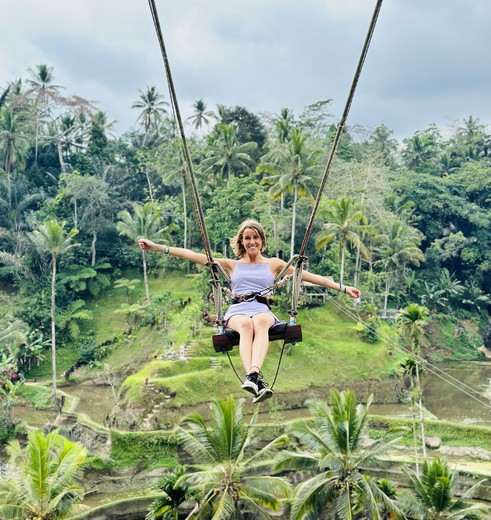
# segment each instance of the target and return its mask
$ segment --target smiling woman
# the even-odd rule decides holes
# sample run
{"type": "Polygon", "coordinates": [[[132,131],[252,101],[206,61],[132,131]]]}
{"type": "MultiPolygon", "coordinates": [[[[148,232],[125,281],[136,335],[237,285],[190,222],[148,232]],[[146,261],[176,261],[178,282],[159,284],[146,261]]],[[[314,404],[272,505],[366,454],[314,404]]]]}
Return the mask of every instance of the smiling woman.
{"type": "MultiPolygon", "coordinates": [[[[232,246],[237,259],[221,258],[216,260],[231,279],[232,302],[224,317],[224,325],[240,334],[239,351],[242,363],[247,374],[241,388],[252,394],[254,403],[259,403],[271,397],[273,393],[264,380],[261,369],[268,351],[269,341],[268,330],[279,321],[270,308],[269,294],[276,278],[286,267],[286,262],[278,258],[269,258],[263,255],[267,245],[265,233],[260,223],[254,220],[246,220],[241,224],[237,233],[231,240],[232,246]]],[[[189,249],[157,244],[145,238],[140,238],[139,245],[142,250],[161,252],[202,265],[207,265],[208,258],[205,254],[196,252],[189,249]]],[[[354,298],[360,297],[360,291],[353,287],[336,282],[332,278],[304,271],[301,276],[302,281],[308,282],[345,293],[354,298]]],[[[286,274],[293,274],[294,270],[291,266],[286,269],[286,274]]]]}

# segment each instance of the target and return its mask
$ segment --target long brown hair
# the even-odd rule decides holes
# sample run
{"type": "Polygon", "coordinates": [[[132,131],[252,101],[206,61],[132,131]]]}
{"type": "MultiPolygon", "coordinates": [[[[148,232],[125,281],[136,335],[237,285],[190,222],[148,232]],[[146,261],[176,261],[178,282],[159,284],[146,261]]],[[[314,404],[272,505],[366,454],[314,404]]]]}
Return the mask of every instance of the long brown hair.
{"type": "Polygon", "coordinates": [[[260,223],[254,220],[250,219],[245,221],[241,224],[237,233],[231,240],[231,245],[233,250],[235,254],[238,258],[242,258],[246,255],[246,251],[243,245],[243,235],[246,229],[248,228],[252,229],[257,232],[261,239],[262,243],[261,252],[263,252],[266,248],[266,238],[264,230],[260,223]]]}

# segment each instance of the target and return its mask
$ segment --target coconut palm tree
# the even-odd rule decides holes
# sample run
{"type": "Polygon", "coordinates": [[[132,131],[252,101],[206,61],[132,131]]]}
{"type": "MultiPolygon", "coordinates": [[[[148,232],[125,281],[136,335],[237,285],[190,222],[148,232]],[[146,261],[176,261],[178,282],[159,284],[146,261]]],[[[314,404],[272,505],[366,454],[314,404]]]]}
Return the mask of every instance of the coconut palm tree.
{"type": "Polygon", "coordinates": [[[208,126],[210,121],[210,117],[216,117],[213,111],[207,111],[207,107],[205,102],[202,98],[193,103],[192,107],[194,111],[193,115],[190,116],[186,119],[191,120],[193,127],[198,131],[204,124],[208,126]]]}
{"type": "Polygon", "coordinates": [[[384,273],[384,297],[383,312],[386,316],[389,294],[398,276],[403,274],[408,265],[418,266],[425,260],[425,256],[419,247],[420,239],[409,226],[398,220],[394,220],[383,225],[383,232],[380,236],[380,244],[377,249],[377,255],[379,258],[376,262],[382,265],[384,273]]]}
{"type": "MultiPolygon", "coordinates": [[[[411,384],[412,390],[410,396],[413,413],[413,434],[415,431],[415,402],[418,402],[423,455],[426,460],[425,430],[424,425],[424,418],[422,400],[422,391],[420,377],[420,355],[421,347],[425,346],[427,342],[425,327],[428,323],[429,310],[425,307],[414,304],[410,304],[397,315],[399,333],[409,340],[411,348],[412,358],[415,367],[408,372],[411,378],[411,384]]],[[[414,434],[416,467],[419,472],[416,441],[417,436],[414,434]]],[[[408,368],[412,367],[410,362],[408,368]]]]}
{"type": "Polygon", "coordinates": [[[0,517],[5,520],[38,520],[67,519],[85,509],[80,503],[84,497],[81,488],[74,483],[81,475],[83,465],[86,459],[86,452],[82,446],[71,442],[54,431],[44,436],[41,431],[34,431],[29,433],[27,446],[23,449],[17,440],[12,441],[7,448],[11,464],[18,468],[10,479],[0,479],[0,517]]]}
{"type": "Polygon", "coordinates": [[[57,264],[58,257],[79,245],[72,242],[73,237],[79,232],[75,228],[68,232],[65,230],[66,222],[59,222],[55,219],[51,219],[40,225],[30,235],[31,239],[40,253],[48,252],[51,257],[51,266],[52,270],[51,283],[51,332],[52,354],[52,379],[54,403],[56,407],[59,407],[57,397],[57,385],[56,381],[57,377],[56,364],[56,286],[57,264]]]}
{"type": "Polygon", "coordinates": [[[151,130],[158,128],[159,124],[167,113],[166,107],[168,104],[157,90],[155,86],[148,86],[145,92],[139,90],[140,98],[132,104],[131,108],[137,108],[142,110],[137,120],[142,125],[144,132],[143,146],[144,146],[151,130]]]}
{"type": "Polygon", "coordinates": [[[146,520],[178,520],[179,516],[179,508],[184,502],[197,497],[196,492],[191,489],[188,483],[184,483],[176,486],[177,481],[184,475],[184,466],[177,466],[168,474],[155,485],[156,490],[160,491],[162,495],[156,498],[150,505],[146,520]]]}
{"type": "Polygon", "coordinates": [[[310,190],[312,181],[318,176],[318,168],[317,159],[320,153],[320,149],[308,150],[307,145],[307,136],[299,129],[292,129],[288,140],[271,149],[263,158],[259,170],[269,174],[263,181],[272,185],[268,193],[273,199],[282,198],[289,193],[292,197],[292,216],[290,250],[290,256],[294,255],[295,239],[295,233],[298,201],[300,197],[308,197],[313,200],[310,190]]]}
{"type": "Polygon", "coordinates": [[[176,140],[165,142],[159,149],[159,163],[158,168],[161,173],[162,179],[164,186],[174,187],[178,186],[181,191],[182,211],[183,233],[183,247],[187,249],[188,239],[188,228],[187,205],[186,183],[184,175],[184,167],[182,159],[182,143],[176,140]]]}
{"type": "Polygon", "coordinates": [[[447,462],[439,458],[430,462],[426,460],[423,466],[421,476],[409,468],[405,468],[413,495],[407,493],[402,496],[400,502],[402,508],[408,516],[408,518],[422,520],[476,520],[489,518],[489,509],[482,504],[474,503],[470,501],[483,481],[478,482],[458,498],[453,498],[458,488],[458,474],[451,470],[447,462]]]}
{"type": "Polygon", "coordinates": [[[294,115],[292,110],[285,107],[280,110],[280,114],[275,118],[274,122],[274,126],[276,134],[277,139],[282,143],[286,142],[291,138],[292,132],[294,128],[294,115]]]}
{"type": "Polygon", "coordinates": [[[176,485],[187,483],[201,492],[202,498],[187,518],[224,520],[241,517],[248,514],[255,519],[269,519],[267,511],[277,511],[283,499],[289,495],[289,485],[283,478],[270,475],[271,457],[287,439],[285,435],[278,437],[260,449],[256,449],[253,431],[256,415],[247,423],[243,416],[243,401],[236,401],[230,396],[226,401],[214,401],[211,405],[210,425],[207,425],[199,414],[194,414],[184,419],[183,425],[177,427],[177,432],[185,450],[191,455],[193,462],[193,471],[185,474],[177,481],[176,485]]]}
{"type": "Polygon", "coordinates": [[[323,217],[329,221],[323,224],[323,228],[318,234],[316,238],[316,246],[319,250],[334,240],[338,240],[338,249],[340,264],[340,272],[339,281],[343,284],[347,249],[349,245],[354,246],[365,258],[369,258],[369,252],[362,240],[363,233],[369,229],[367,217],[360,210],[356,209],[351,199],[342,198],[339,200],[329,201],[329,205],[328,209],[323,211],[323,217]]]}
{"type": "Polygon", "coordinates": [[[26,80],[30,87],[27,93],[33,94],[37,106],[36,121],[35,144],[35,161],[37,161],[39,142],[39,131],[41,120],[47,111],[51,100],[57,100],[59,91],[63,87],[54,83],[53,67],[49,67],[45,64],[40,64],[34,69],[31,68],[27,70],[31,73],[31,79],[26,80]]]}
{"type": "Polygon", "coordinates": [[[217,178],[224,180],[228,183],[232,176],[247,173],[251,170],[254,160],[250,153],[257,148],[257,143],[253,141],[243,143],[239,143],[237,128],[234,124],[218,124],[210,140],[209,148],[205,158],[201,164],[202,175],[213,174],[215,182],[217,178]]]}
{"type": "MultiPolygon", "coordinates": [[[[161,211],[154,203],[148,202],[143,205],[138,203],[133,203],[133,214],[127,210],[121,211],[118,215],[119,221],[116,226],[120,234],[127,237],[135,244],[139,237],[144,237],[154,240],[160,239],[164,233],[166,229],[163,225],[161,211]]],[[[143,271],[145,290],[147,302],[150,302],[150,295],[147,272],[146,251],[142,249],[141,251],[142,257],[143,271]]]]}
{"type": "Polygon", "coordinates": [[[4,226],[9,230],[3,235],[8,237],[12,244],[12,249],[14,254],[19,257],[23,254],[22,246],[25,241],[25,230],[30,213],[34,208],[36,203],[42,199],[42,194],[38,193],[29,193],[24,182],[18,179],[14,179],[10,184],[10,202],[7,195],[9,188],[7,179],[0,178],[0,213],[6,217],[4,226]],[[4,198],[4,189],[6,195],[4,198]]]}
{"type": "Polygon", "coordinates": [[[296,489],[291,508],[291,520],[326,518],[340,520],[357,518],[380,518],[379,504],[387,511],[402,515],[397,505],[378,485],[376,481],[364,475],[364,468],[376,462],[379,458],[396,439],[388,436],[377,440],[368,448],[362,447],[362,442],[366,435],[370,398],[365,406],[358,403],[354,394],[351,390],[340,392],[333,390],[331,394],[331,407],[325,402],[317,400],[309,402],[309,408],[314,422],[305,421],[292,425],[288,430],[304,447],[303,451],[283,451],[276,466],[276,470],[309,471],[312,476],[303,480],[296,489]]]}
{"type": "Polygon", "coordinates": [[[11,180],[12,170],[14,166],[23,166],[29,144],[26,133],[27,125],[24,113],[15,111],[9,108],[3,108],[0,112],[0,166],[4,169],[7,180],[7,201],[9,209],[11,204],[11,180]]]}
{"type": "Polygon", "coordinates": [[[405,162],[406,166],[410,169],[417,171],[427,165],[429,165],[436,161],[438,147],[435,136],[432,132],[427,130],[423,132],[420,131],[416,133],[411,137],[403,140],[405,147],[402,151],[402,156],[405,162]]]}

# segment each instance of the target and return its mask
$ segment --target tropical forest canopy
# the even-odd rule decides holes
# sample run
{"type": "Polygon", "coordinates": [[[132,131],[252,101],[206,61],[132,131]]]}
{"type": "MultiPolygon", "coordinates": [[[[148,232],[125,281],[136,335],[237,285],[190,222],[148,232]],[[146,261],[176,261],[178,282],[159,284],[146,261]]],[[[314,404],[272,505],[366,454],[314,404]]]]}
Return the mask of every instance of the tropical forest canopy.
{"type": "MultiPolygon", "coordinates": [[[[184,181],[181,147],[163,85],[146,87],[134,95],[135,128],[115,137],[109,115],[84,98],[82,93],[69,94],[55,80],[53,68],[41,64],[26,71],[26,78],[10,79],[0,96],[0,284],[21,299],[22,305],[1,308],[1,324],[19,324],[49,338],[49,300],[53,261],[58,262],[56,291],[57,325],[61,331],[94,295],[128,268],[141,269],[141,257],[135,241],[141,235],[172,245],[203,249],[184,181]],[[58,230],[58,240],[49,234],[58,230]],[[70,248],[63,247],[71,236],[70,248]]],[[[307,248],[308,268],[361,288],[364,301],[381,313],[415,303],[424,305],[432,312],[488,323],[491,288],[491,135],[476,113],[446,129],[431,125],[398,142],[385,125],[374,128],[348,127],[343,134],[307,248]]],[[[232,255],[229,242],[239,223],[248,218],[258,219],[267,230],[269,254],[288,259],[301,243],[337,127],[327,100],[308,105],[300,115],[285,107],[279,114],[256,114],[241,106],[210,106],[198,99],[186,124],[187,139],[212,247],[217,255],[232,255]]],[[[158,255],[148,255],[148,269],[168,260],[158,255]]]]}

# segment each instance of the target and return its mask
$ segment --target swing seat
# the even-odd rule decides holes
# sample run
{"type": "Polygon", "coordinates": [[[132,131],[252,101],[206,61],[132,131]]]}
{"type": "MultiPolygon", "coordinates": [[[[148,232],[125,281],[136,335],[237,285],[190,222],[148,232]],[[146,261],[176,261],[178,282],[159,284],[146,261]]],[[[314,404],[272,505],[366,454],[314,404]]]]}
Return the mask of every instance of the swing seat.
{"type": "MultiPolygon", "coordinates": [[[[269,341],[283,340],[285,344],[295,344],[302,341],[302,331],[300,325],[290,325],[285,321],[280,321],[269,328],[269,341]]],[[[239,344],[240,337],[239,333],[234,330],[225,327],[223,334],[216,334],[212,336],[213,345],[216,352],[224,352],[232,350],[234,345],[235,346],[239,344]]]]}

